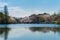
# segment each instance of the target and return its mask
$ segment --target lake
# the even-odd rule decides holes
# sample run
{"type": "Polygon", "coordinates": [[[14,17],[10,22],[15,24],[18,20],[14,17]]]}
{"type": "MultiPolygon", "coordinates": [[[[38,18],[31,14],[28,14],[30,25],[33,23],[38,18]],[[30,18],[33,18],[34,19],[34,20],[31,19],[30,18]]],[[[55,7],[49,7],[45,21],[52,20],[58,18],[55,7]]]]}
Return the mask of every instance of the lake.
{"type": "Polygon", "coordinates": [[[13,27],[21,27],[19,28],[24,27],[60,27],[60,24],[0,24],[0,27],[5,27],[6,26],[15,28],[13,27]]]}
{"type": "Polygon", "coordinates": [[[56,24],[0,24],[0,40],[60,40],[60,25],[56,24]]]}

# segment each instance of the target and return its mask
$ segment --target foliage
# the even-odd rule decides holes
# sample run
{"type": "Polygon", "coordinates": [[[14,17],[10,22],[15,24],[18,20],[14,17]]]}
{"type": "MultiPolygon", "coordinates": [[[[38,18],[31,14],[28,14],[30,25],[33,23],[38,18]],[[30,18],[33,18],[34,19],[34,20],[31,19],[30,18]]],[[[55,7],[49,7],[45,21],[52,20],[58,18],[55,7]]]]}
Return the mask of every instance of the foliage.
{"type": "Polygon", "coordinates": [[[5,21],[8,21],[9,17],[10,16],[3,14],[1,11],[0,14],[0,23],[3,23],[4,25],[5,21]]]}
{"type": "Polygon", "coordinates": [[[58,15],[56,21],[57,24],[60,24],[60,15],[58,15]]]}
{"type": "Polygon", "coordinates": [[[39,18],[40,22],[45,22],[45,18],[43,17],[41,17],[39,18]]]}

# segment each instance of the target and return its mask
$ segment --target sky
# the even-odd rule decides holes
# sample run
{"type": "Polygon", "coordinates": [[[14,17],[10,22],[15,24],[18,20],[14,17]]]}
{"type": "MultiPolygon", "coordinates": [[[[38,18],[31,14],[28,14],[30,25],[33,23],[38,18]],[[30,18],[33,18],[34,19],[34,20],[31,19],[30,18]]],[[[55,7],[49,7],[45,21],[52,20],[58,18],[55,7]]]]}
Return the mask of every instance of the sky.
{"type": "Polygon", "coordinates": [[[58,11],[60,8],[60,0],[0,0],[0,9],[2,7],[3,9],[4,5],[7,5],[8,7],[9,15],[13,17],[23,17],[28,16],[32,14],[37,14],[46,12],[50,14],[54,14],[53,13],[58,11]]]}

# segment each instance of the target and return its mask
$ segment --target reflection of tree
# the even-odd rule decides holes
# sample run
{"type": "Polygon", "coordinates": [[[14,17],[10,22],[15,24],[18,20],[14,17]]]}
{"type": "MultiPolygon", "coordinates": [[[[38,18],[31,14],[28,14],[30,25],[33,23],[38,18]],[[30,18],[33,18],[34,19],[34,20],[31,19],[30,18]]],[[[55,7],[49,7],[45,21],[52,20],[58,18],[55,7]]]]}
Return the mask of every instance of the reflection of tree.
{"type": "Polygon", "coordinates": [[[5,36],[4,40],[7,40],[9,29],[10,28],[5,28],[5,36]]]}
{"type": "Polygon", "coordinates": [[[34,32],[38,31],[45,32],[53,31],[54,32],[60,32],[60,27],[29,27],[30,30],[34,32]]]}
{"type": "Polygon", "coordinates": [[[11,29],[7,27],[7,25],[5,25],[5,26],[0,28],[0,35],[3,34],[4,34],[4,40],[7,40],[9,30],[11,29]]]}

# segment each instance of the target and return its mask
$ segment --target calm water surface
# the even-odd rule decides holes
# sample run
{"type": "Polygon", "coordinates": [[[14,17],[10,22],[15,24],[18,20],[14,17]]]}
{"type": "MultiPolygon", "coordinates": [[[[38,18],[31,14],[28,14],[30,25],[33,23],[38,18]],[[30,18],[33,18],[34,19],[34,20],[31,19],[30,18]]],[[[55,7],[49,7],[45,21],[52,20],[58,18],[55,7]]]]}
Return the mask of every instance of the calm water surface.
{"type": "Polygon", "coordinates": [[[19,28],[24,27],[60,27],[60,24],[0,24],[0,27],[8,26],[9,27],[14,27],[12,28],[17,27],[21,27],[19,28]]]}
{"type": "Polygon", "coordinates": [[[5,24],[0,24],[0,40],[60,40],[60,25],[54,24],[7,24],[9,25],[5,24]]]}

